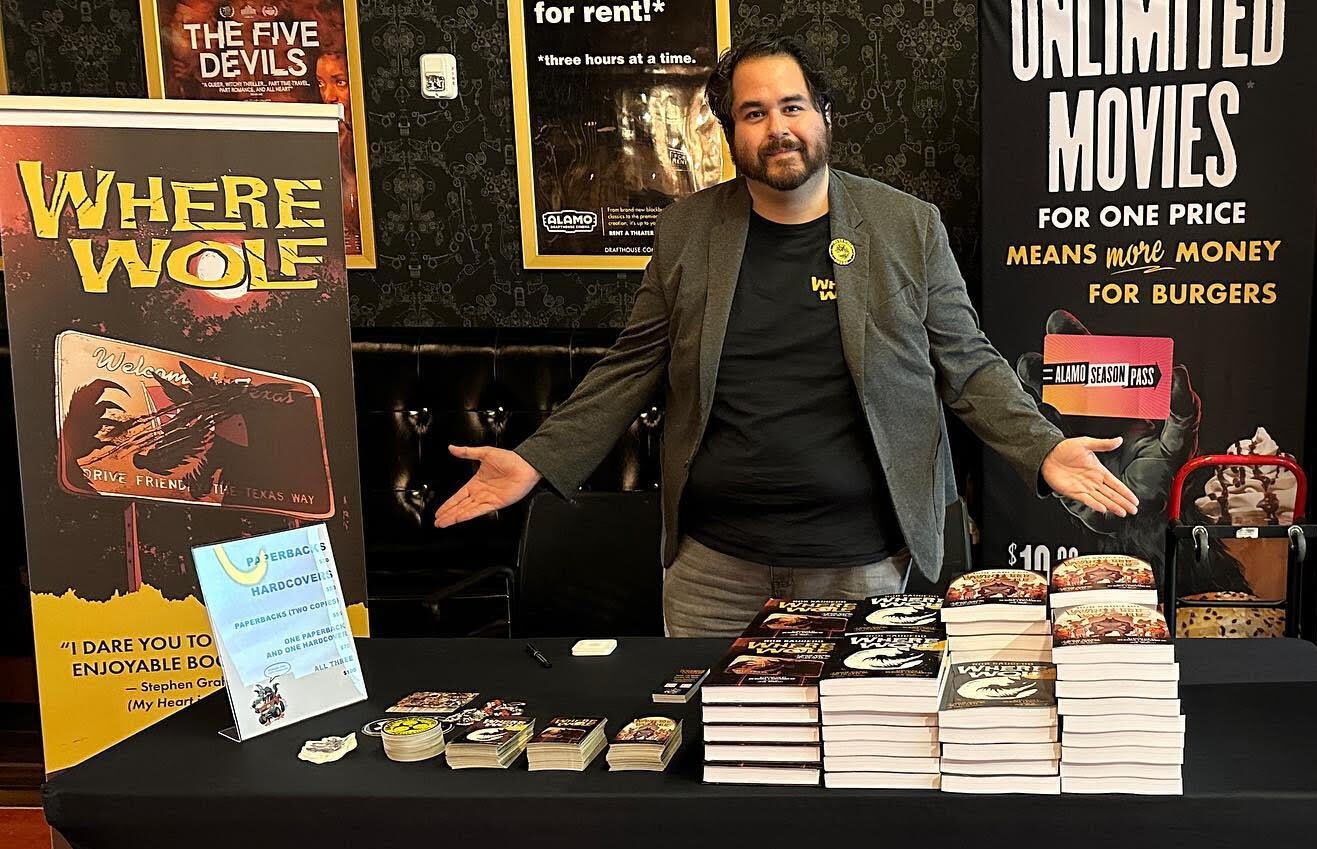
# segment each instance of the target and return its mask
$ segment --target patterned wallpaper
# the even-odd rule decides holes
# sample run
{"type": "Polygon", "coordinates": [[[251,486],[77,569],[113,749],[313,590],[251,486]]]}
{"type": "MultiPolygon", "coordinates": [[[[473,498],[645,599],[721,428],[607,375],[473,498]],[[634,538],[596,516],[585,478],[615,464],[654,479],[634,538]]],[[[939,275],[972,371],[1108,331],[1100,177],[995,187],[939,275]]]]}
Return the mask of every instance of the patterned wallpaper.
{"type": "MultiPolygon", "coordinates": [[[[357,326],[564,327],[614,327],[624,324],[640,276],[635,273],[527,272],[521,269],[505,3],[501,0],[359,0],[379,268],[352,274],[352,317],[357,326]],[[459,97],[451,101],[425,100],[417,90],[418,56],[426,52],[451,52],[459,58],[459,97]]],[[[976,13],[974,0],[733,0],[733,39],[787,31],[815,47],[835,74],[838,100],[833,153],[836,166],[880,179],[939,205],[966,275],[977,275],[978,109],[976,13]]],[[[11,89],[16,94],[142,96],[145,92],[137,0],[1,0],[11,89]]]]}

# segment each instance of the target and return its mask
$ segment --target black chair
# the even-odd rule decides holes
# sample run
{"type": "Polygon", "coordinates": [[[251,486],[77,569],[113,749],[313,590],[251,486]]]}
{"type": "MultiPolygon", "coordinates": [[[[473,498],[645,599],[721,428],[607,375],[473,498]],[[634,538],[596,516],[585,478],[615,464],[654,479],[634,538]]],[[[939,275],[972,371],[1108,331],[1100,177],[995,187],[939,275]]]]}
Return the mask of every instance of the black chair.
{"type": "Polygon", "coordinates": [[[944,527],[944,557],[940,573],[936,581],[930,580],[917,570],[912,569],[907,582],[907,592],[944,595],[950,582],[957,576],[972,570],[972,545],[968,513],[964,498],[958,498],[946,507],[944,527]]]}
{"type": "Polygon", "coordinates": [[[660,501],[657,490],[618,493],[578,492],[571,503],[551,492],[539,492],[530,500],[518,557],[519,590],[512,631],[519,636],[608,637],[663,635],[660,501]]]}

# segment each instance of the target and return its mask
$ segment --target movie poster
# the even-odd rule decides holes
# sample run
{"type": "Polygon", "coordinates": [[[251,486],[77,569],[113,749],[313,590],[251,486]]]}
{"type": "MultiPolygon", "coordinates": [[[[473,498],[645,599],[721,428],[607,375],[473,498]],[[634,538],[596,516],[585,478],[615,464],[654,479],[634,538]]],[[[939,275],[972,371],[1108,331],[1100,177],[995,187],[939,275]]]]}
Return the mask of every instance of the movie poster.
{"type": "Polygon", "coordinates": [[[704,86],[720,52],[731,46],[728,0],[633,0],[614,3],[589,0],[509,0],[509,27],[524,267],[531,269],[643,269],[649,260],[657,215],[672,202],[731,177],[735,173],[717,121],[704,98],[704,86]]]}
{"type": "Polygon", "coordinates": [[[0,233],[8,263],[5,279],[46,770],[65,769],[223,685],[190,554],[191,547],[324,522],[328,530],[354,634],[368,632],[345,261],[342,252],[335,111],[323,106],[42,98],[0,98],[0,233]]]}
{"type": "MultiPolygon", "coordinates": [[[[1168,494],[1173,475],[1193,456],[1210,453],[1301,454],[1304,438],[1313,271],[1315,123],[1312,101],[1317,5],[1279,0],[1147,0],[1137,3],[1102,0],[1064,4],[1039,0],[994,0],[980,4],[983,103],[983,320],[986,333],[1017,371],[1043,412],[1067,434],[1125,438],[1122,447],[1102,459],[1141,499],[1139,514],[1121,520],[1057,498],[1040,499],[990,451],[984,463],[984,562],[1043,571],[1073,553],[1124,552],[1163,566],[1168,494]]],[[[1288,525],[1294,515],[1295,477],[1279,468],[1232,469],[1192,476],[1184,492],[1185,521],[1288,525]]],[[[1241,544],[1215,542],[1204,570],[1182,553],[1180,594],[1233,593],[1238,598],[1282,598],[1284,541],[1241,544]]]]}
{"type": "Polygon", "coordinates": [[[342,106],[344,118],[338,133],[342,183],[345,249],[349,268],[375,268],[375,256],[356,0],[141,0],[148,87],[151,96],[182,99],[325,103],[342,106]]]}

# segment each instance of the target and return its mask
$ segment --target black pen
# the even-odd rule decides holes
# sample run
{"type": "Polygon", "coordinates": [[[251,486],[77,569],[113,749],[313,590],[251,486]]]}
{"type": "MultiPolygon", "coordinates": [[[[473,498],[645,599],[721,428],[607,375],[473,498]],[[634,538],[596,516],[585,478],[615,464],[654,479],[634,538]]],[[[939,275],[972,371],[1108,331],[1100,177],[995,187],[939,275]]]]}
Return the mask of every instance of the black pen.
{"type": "Polygon", "coordinates": [[[525,648],[526,652],[531,656],[544,668],[552,668],[552,663],[548,658],[534,647],[531,643],[527,642],[525,648]]]}

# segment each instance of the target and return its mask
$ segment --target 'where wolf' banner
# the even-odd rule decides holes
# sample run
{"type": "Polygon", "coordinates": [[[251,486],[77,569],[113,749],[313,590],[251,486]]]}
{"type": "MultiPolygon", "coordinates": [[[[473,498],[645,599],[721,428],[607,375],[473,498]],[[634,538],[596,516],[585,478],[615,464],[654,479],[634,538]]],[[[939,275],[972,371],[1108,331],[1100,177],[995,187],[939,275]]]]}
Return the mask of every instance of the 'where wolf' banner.
{"type": "Polygon", "coordinates": [[[366,634],[365,587],[335,112],[326,106],[0,98],[0,220],[42,718],[47,771],[64,769],[211,692],[223,683],[190,555],[191,547],[325,522],[355,633],[366,634]]]}
{"type": "MultiPolygon", "coordinates": [[[[1312,107],[1317,4],[1278,0],[1073,0],[985,0],[980,4],[983,110],[983,314],[985,330],[1048,414],[1067,435],[1122,436],[1125,443],[1103,460],[1142,500],[1137,516],[1121,519],[1053,498],[1040,500],[995,457],[986,458],[983,557],[992,564],[1044,571],[1069,554],[1117,550],[1162,564],[1168,492],[1175,472],[1197,453],[1301,453],[1304,435],[1313,266],[1315,118],[1312,107]]],[[[1193,476],[1185,489],[1186,521],[1243,524],[1288,523],[1294,514],[1295,478],[1278,468],[1240,469],[1193,476]]],[[[1284,578],[1232,543],[1213,545],[1211,562],[1200,571],[1191,563],[1180,593],[1237,593],[1259,599],[1284,596],[1284,578]]]]}

